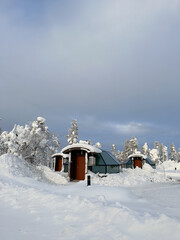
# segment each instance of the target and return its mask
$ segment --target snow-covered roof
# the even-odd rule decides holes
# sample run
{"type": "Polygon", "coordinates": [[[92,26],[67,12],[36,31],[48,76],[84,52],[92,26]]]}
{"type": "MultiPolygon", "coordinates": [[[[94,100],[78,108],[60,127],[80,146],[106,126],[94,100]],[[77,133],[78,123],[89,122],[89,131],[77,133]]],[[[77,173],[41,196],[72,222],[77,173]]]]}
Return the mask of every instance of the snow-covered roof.
{"type": "Polygon", "coordinates": [[[135,153],[130,155],[129,154],[128,159],[134,157],[140,157],[144,159],[148,158],[147,157],[147,156],[140,153],[135,153]]]}
{"type": "Polygon", "coordinates": [[[64,148],[63,148],[61,152],[64,153],[68,152],[68,150],[78,149],[88,151],[86,152],[99,153],[103,152],[100,150],[102,149],[100,149],[95,146],[89,145],[90,144],[80,143],[77,143],[69,145],[64,148]]]}
{"type": "Polygon", "coordinates": [[[68,158],[69,156],[69,154],[59,153],[55,153],[57,154],[54,154],[53,153],[52,158],[60,156],[64,158],[68,158]]]}

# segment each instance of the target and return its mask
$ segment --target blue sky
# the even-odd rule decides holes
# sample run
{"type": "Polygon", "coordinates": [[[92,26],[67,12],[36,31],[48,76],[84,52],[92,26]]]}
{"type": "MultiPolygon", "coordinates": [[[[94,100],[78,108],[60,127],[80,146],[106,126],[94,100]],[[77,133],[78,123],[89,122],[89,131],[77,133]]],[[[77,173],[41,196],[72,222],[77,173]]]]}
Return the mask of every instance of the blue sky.
{"type": "Polygon", "coordinates": [[[99,141],[105,149],[109,149],[114,143],[121,151],[126,139],[136,136],[141,146],[145,141],[152,147],[154,141],[158,141],[169,147],[171,143],[175,143],[176,148],[180,148],[180,115],[179,111],[180,99],[179,95],[180,83],[180,0],[149,0],[145,1],[139,0],[115,0],[59,1],[41,0],[37,1],[13,0],[0,0],[0,7],[0,74],[1,84],[0,105],[1,129],[10,131],[15,124],[23,125],[39,116],[45,117],[50,130],[58,135],[63,148],[66,143],[66,134],[73,118],[78,120],[80,140],[91,139],[94,143],[99,141]]]}

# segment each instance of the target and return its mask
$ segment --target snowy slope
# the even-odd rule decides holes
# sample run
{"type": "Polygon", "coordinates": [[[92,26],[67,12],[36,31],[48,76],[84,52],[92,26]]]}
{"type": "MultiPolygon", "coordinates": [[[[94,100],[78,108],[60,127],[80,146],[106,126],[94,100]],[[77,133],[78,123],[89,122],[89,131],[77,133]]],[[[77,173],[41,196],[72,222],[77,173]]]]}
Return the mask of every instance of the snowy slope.
{"type": "Polygon", "coordinates": [[[1,240],[9,240],[13,239],[24,240],[36,239],[41,240],[60,239],[67,240],[76,239],[80,240],[89,239],[120,239],[125,240],[158,239],[168,239],[178,240],[180,235],[180,212],[179,208],[180,196],[180,186],[178,181],[171,181],[161,171],[157,173],[158,177],[154,177],[155,173],[152,169],[142,171],[139,169],[128,171],[123,173],[102,178],[92,175],[92,186],[86,187],[86,180],[78,183],[69,183],[65,177],[46,168],[42,168],[36,169],[26,163],[23,159],[8,155],[0,156],[0,232],[1,240]],[[107,182],[108,178],[110,182],[108,186],[107,182]]]}
{"type": "Polygon", "coordinates": [[[0,174],[5,177],[14,178],[28,177],[36,180],[49,183],[60,184],[67,184],[67,179],[61,175],[52,171],[52,170],[44,166],[35,167],[27,162],[23,159],[17,156],[8,154],[3,154],[5,155],[0,156],[0,174]]]}
{"type": "Polygon", "coordinates": [[[145,164],[143,168],[143,170],[139,168],[133,169],[123,169],[123,172],[119,174],[107,174],[106,177],[101,177],[103,178],[98,177],[98,175],[91,173],[92,178],[94,183],[97,184],[107,186],[132,186],[141,185],[145,183],[149,183],[154,182],[154,183],[167,182],[172,182],[173,180],[169,174],[164,174],[164,170],[160,171],[158,171],[155,169],[151,168],[151,166],[147,164],[145,164]]]}

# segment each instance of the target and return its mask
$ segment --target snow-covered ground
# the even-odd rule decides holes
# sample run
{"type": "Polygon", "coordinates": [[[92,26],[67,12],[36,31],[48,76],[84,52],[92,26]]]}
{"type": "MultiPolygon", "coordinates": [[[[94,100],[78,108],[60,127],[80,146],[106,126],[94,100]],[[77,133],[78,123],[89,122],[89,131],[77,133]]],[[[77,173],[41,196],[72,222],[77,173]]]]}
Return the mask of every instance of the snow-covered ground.
{"type": "Polygon", "coordinates": [[[180,165],[170,161],[163,164],[155,170],[146,165],[143,170],[139,169],[132,170],[128,168],[119,174],[113,174],[103,178],[91,173],[92,185],[87,188],[86,181],[69,183],[65,174],[55,173],[45,167],[34,168],[27,163],[23,159],[9,155],[2,155],[0,161],[0,240],[28,240],[32,239],[45,240],[57,240],[61,239],[66,240],[76,239],[80,240],[101,239],[106,240],[115,239],[126,240],[171,239],[176,240],[180,239],[180,165]]]}

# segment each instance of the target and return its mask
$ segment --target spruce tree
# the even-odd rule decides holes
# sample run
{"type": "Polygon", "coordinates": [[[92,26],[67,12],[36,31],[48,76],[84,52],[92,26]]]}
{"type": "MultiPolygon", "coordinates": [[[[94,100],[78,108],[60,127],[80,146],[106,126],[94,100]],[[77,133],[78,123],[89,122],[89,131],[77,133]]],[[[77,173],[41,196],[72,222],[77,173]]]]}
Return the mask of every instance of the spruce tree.
{"type": "Polygon", "coordinates": [[[168,159],[168,149],[165,145],[163,148],[163,161],[167,161],[168,159]]]}
{"type": "Polygon", "coordinates": [[[123,162],[123,152],[122,152],[119,150],[118,150],[115,156],[120,162],[123,162]]]}
{"type": "Polygon", "coordinates": [[[139,147],[137,139],[138,138],[132,137],[129,143],[130,143],[130,154],[132,154],[139,150],[139,147]]]}
{"type": "Polygon", "coordinates": [[[128,138],[125,143],[124,148],[122,155],[122,161],[126,161],[125,160],[129,158],[127,157],[131,154],[132,154],[131,146],[130,141],[128,138]]]}
{"type": "Polygon", "coordinates": [[[176,161],[177,157],[177,155],[174,143],[172,143],[170,147],[169,155],[169,159],[173,161],[176,161]]]}
{"type": "Polygon", "coordinates": [[[180,148],[178,148],[177,156],[176,160],[177,158],[177,162],[180,162],[180,148]]]}
{"type": "Polygon", "coordinates": [[[147,142],[145,142],[143,146],[141,151],[143,155],[148,156],[149,152],[149,148],[147,142]]]}
{"type": "Polygon", "coordinates": [[[70,133],[66,136],[67,138],[67,140],[69,144],[73,144],[78,142],[78,129],[77,120],[73,119],[72,123],[72,127],[68,130],[69,132],[70,133]]]}
{"type": "Polygon", "coordinates": [[[115,157],[116,155],[116,151],[115,144],[112,144],[111,151],[111,152],[115,157]]]}

